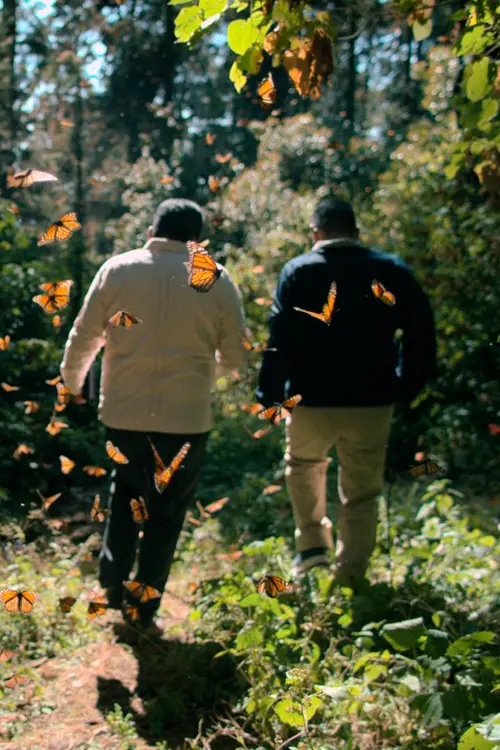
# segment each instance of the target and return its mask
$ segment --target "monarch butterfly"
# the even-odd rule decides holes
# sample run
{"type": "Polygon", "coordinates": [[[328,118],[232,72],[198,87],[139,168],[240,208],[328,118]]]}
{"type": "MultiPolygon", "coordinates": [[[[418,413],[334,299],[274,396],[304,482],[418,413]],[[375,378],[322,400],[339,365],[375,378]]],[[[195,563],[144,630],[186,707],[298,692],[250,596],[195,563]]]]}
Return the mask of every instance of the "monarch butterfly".
{"type": "Polygon", "coordinates": [[[187,244],[189,252],[189,260],[185,265],[189,274],[189,286],[199,293],[206,293],[210,290],[222,273],[222,269],[218,268],[217,264],[205,248],[198,243],[190,241],[187,244]]]}
{"type": "Polygon", "coordinates": [[[28,455],[33,453],[34,451],[32,448],[25,444],[20,444],[15,450],[13,454],[14,459],[18,459],[23,455],[28,455]]]}
{"type": "Polygon", "coordinates": [[[395,305],[396,301],[394,294],[385,289],[383,285],[375,279],[374,279],[371,284],[372,291],[376,298],[381,300],[385,304],[391,307],[395,305]]]}
{"type": "Polygon", "coordinates": [[[260,98],[260,104],[266,109],[271,107],[275,102],[277,98],[277,91],[275,87],[274,81],[271,73],[269,73],[267,77],[263,79],[258,88],[257,93],[260,98]]]}
{"type": "Polygon", "coordinates": [[[64,403],[58,403],[57,401],[55,402],[54,403],[54,408],[55,412],[59,413],[65,410],[66,408],[66,404],[64,403]]]}
{"type": "Polygon", "coordinates": [[[28,677],[24,675],[15,675],[4,681],[3,685],[7,688],[13,688],[19,685],[23,685],[28,681],[28,677]]]}
{"type": "Polygon", "coordinates": [[[272,425],[278,424],[288,412],[291,412],[296,405],[302,400],[302,396],[298,394],[286,400],[282,403],[268,408],[258,414],[258,419],[268,419],[272,425]]]}
{"type": "Polygon", "coordinates": [[[70,212],[50,226],[46,232],[42,234],[37,243],[38,246],[40,246],[51,243],[55,241],[65,241],[76,231],[81,228],[81,224],[77,220],[76,212],[70,212]]]}
{"type": "Polygon", "coordinates": [[[68,427],[68,424],[62,421],[56,420],[53,414],[49,423],[45,429],[50,435],[54,436],[58,434],[61,430],[68,427]]]}
{"type": "Polygon", "coordinates": [[[69,596],[65,596],[67,597],[59,598],[59,604],[60,608],[63,613],[69,613],[76,601],[76,598],[69,596]]]}
{"type": "Polygon", "coordinates": [[[130,463],[129,462],[128,458],[116,447],[113,444],[109,439],[106,443],[106,450],[108,455],[112,460],[121,465],[130,463]]]}
{"type": "Polygon", "coordinates": [[[212,146],[217,136],[215,135],[217,134],[206,133],[205,138],[206,144],[212,146]]]}
{"type": "Polygon", "coordinates": [[[26,408],[25,409],[24,413],[27,415],[34,413],[38,411],[40,406],[38,402],[28,400],[23,402],[26,408]]]}
{"type": "Polygon", "coordinates": [[[139,621],[140,616],[140,612],[138,607],[128,604],[124,606],[125,615],[133,622],[139,621]]]}
{"type": "Polygon", "coordinates": [[[423,462],[412,467],[407,472],[413,477],[424,475],[433,475],[437,474],[440,470],[439,465],[429,459],[425,459],[423,462]]]}
{"type": "Polygon", "coordinates": [[[11,340],[9,335],[4,336],[6,337],[0,338],[0,351],[5,351],[9,348],[10,342],[11,340]]]}
{"type": "Polygon", "coordinates": [[[220,187],[220,180],[217,176],[210,175],[208,179],[208,185],[211,192],[216,193],[219,191],[220,187]]]}
{"type": "Polygon", "coordinates": [[[43,182],[58,181],[58,178],[49,173],[33,169],[29,169],[7,177],[7,184],[9,188],[19,187],[24,188],[28,187],[35,183],[43,182]]]}
{"type": "Polygon", "coordinates": [[[13,386],[5,382],[2,382],[1,385],[4,391],[9,392],[19,391],[21,387],[17,386],[13,386]]]}
{"type": "Polygon", "coordinates": [[[337,287],[336,282],[332,282],[328,295],[327,302],[323,306],[321,313],[312,312],[299,307],[294,307],[294,310],[300,311],[320,320],[330,326],[332,320],[337,292],[337,287]]]}
{"type": "Polygon", "coordinates": [[[491,435],[495,436],[500,434],[500,427],[493,423],[488,424],[488,426],[491,435]]]}
{"type": "Polygon", "coordinates": [[[230,498],[228,497],[223,497],[211,503],[205,507],[205,511],[212,514],[220,510],[229,502],[230,498]]]}
{"type": "Polygon", "coordinates": [[[42,501],[42,506],[44,511],[48,510],[48,509],[56,500],[62,496],[62,493],[58,493],[54,495],[47,498],[44,497],[41,492],[37,489],[36,490],[36,491],[42,501]]]}
{"type": "Polygon", "coordinates": [[[277,348],[268,348],[267,344],[261,345],[253,344],[250,339],[250,333],[247,328],[246,335],[241,335],[242,344],[246,351],[249,352],[260,353],[264,351],[277,351],[277,348]]]}
{"type": "Polygon", "coordinates": [[[166,467],[161,457],[151,441],[150,439],[150,443],[153,449],[155,461],[155,467],[154,480],[157,491],[161,494],[169,484],[174,474],[177,470],[186,456],[190,449],[191,445],[189,442],[184,443],[173,459],[168,467],[166,467]]]}
{"type": "Polygon", "coordinates": [[[105,613],[107,608],[108,604],[107,600],[103,597],[97,597],[88,604],[87,614],[90,620],[105,613]]]}
{"type": "Polygon", "coordinates": [[[94,499],[94,503],[92,508],[90,514],[91,519],[101,523],[104,521],[109,512],[108,510],[100,507],[100,496],[96,495],[94,499]]]}
{"type": "Polygon", "coordinates": [[[273,494],[277,492],[282,489],[282,485],[269,485],[263,490],[263,494],[268,495],[273,494]]]}
{"type": "Polygon", "coordinates": [[[241,410],[242,410],[251,414],[252,415],[254,415],[262,411],[263,411],[263,409],[262,405],[258,403],[248,404],[244,404],[240,405],[241,410]]]}
{"type": "Polygon", "coordinates": [[[146,603],[153,599],[161,597],[161,592],[149,585],[136,581],[126,581],[122,583],[135,598],[138,598],[141,603],[146,603]]]}
{"type": "Polygon", "coordinates": [[[259,439],[265,436],[271,432],[272,428],[268,427],[261,429],[258,430],[253,433],[245,427],[245,428],[250,435],[253,439],[259,439]]]}
{"type": "Polygon", "coordinates": [[[76,465],[74,461],[73,461],[67,457],[60,454],[59,459],[60,457],[61,467],[61,472],[66,475],[70,473],[76,465]]]}
{"type": "Polygon", "coordinates": [[[28,614],[32,612],[35,601],[37,597],[35,593],[27,591],[22,591],[18,592],[13,590],[5,590],[0,593],[0,597],[4,603],[6,611],[10,613],[19,613],[28,614]]]}
{"type": "Polygon", "coordinates": [[[70,402],[71,398],[71,391],[62,382],[56,383],[57,395],[57,400],[59,404],[66,405],[70,402]]]}
{"type": "Polygon", "coordinates": [[[61,316],[57,314],[53,316],[52,320],[52,324],[54,328],[55,328],[57,332],[61,326],[62,322],[61,316]]]}
{"type": "Polygon", "coordinates": [[[198,527],[202,525],[202,522],[198,519],[194,518],[194,517],[190,511],[188,511],[186,515],[186,520],[194,525],[198,526],[198,527]]]}
{"type": "Polygon", "coordinates": [[[142,320],[125,311],[119,311],[109,318],[109,322],[113,327],[117,327],[121,326],[127,328],[131,328],[134,324],[138,324],[143,322],[142,320]]]}
{"type": "Polygon", "coordinates": [[[220,164],[224,164],[226,163],[232,158],[233,154],[232,153],[228,153],[224,155],[218,154],[215,156],[215,160],[220,164]]]}
{"type": "Polygon", "coordinates": [[[133,519],[136,523],[140,523],[149,519],[149,515],[147,511],[145,503],[143,498],[139,496],[139,499],[131,499],[130,502],[131,510],[132,508],[133,519]]]}
{"type": "Polygon", "coordinates": [[[272,598],[276,598],[277,595],[283,592],[290,592],[294,590],[294,587],[279,576],[271,575],[265,575],[256,583],[257,593],[263,593],[272,598]]]}
{"type": "Polygon", "coordinates": [[[41,306],[46,313],[50,314],[64,308],[68,305],[70,297],[70,289],[73,284],[73,280],[65,280],[53,283],[49,282],[41,284],[40,288],[46,293],[37,295],[32,298],[35,303],[41,306]]]}
{"type": "Polygon", "coordinates": [[[60,375],[59,375],[54,378],[50,380],[45,380],[46,384],[50,385],[51,386],[55,386],[58,384],[57,383],[61,382],[62,378],[60,375]]]}
{"type": "Polygon", "coordinates": [[[14,654],[14,652],[10,650],[2,650],[0,653],[0,662],[5,662],[11,659],[14,654]]]}
{"type": "Polygon", "coordinates": [[[84,466],[83,471],[87,473],[90,476],[94,476],[98,477],[103,476],[107,474],[107,470],[103,468],[95,466],[84,466]]]}

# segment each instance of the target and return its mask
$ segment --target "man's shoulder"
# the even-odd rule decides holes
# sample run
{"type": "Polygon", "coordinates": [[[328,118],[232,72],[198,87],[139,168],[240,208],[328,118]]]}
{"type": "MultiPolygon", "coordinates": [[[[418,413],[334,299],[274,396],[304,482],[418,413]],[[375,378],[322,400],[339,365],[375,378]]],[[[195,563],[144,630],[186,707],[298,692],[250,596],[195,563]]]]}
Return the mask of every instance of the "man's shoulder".
{"type": "Polygon", "coordinates": [[[111,271],[137,264],[146,262],[149,256],[143,247],[114,255],[109,258],[102,264],[101,269],[104,271],[111,271]]]}

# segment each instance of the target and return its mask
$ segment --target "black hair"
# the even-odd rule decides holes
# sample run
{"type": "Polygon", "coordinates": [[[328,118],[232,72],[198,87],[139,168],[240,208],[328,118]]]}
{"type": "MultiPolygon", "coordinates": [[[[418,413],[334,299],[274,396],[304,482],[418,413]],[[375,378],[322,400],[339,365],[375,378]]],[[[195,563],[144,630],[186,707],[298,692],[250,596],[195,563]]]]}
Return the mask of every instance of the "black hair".
{"type": "Polygon", "coordinates": [[[328,197],[319,201],[312,216],[311,227],[322,230],[327,234],[357,236],[358,232],[355,216],[351,204],[336,197],[328,197]]]}
{"type": "Polygon", "coordinates": [[[152,236],[166,238],[183,242],[191,240],[197,241],[200,237],[203,225],[203,211],[195,202],[185,199],[167,199],[158,206],[154,215],[152,226],[152,236]]]}

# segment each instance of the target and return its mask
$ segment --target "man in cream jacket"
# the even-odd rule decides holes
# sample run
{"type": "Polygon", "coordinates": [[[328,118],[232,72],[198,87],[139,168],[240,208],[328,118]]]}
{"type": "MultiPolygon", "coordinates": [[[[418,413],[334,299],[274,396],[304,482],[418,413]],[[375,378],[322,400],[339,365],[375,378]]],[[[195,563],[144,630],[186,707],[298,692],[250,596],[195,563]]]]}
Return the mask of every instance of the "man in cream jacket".
{"type": "MultiPolygon", "coordinates": [[[[149,514],[140,543],[138,569],[135,579],[163,593],[188,505],[192,500],[198,482],[208,435],[212,426],[211,391],[216,377],[246,369],[246,357],[241,339],[244,329],[244,315],[239,291],[225,270],[208,293],[198,293],[188,285],[188,274],[184,264],[188,259],[187,241],[200,239],[203,221],[202,210],[192,201],[172,199],[163,202],[156,211],[145,246],[110,258],[99,269],[90,287],[66,343],[61,373],[66,385],[73,394],[80,394],[90,366],[104,345],[98,418],[106,427],[107,437],[129,460],[128,464],[116,465],[100,561],[100,582],[106,588],[110,606],[119,609],[125,603],[137,606],[138,602],[122,585],[130,576],[135,559],[139,525],[133,521],[130,500],[143,497],[149,514]],[[158,494],[154,482],[154,459],[150,440],[167,467],[183,444],[190,442],[190,450],[163,493],[158,494]],[[118,311],[125,311],[143,321],[129,328],[112,326],[108,320],[118,311]]],[[[139,606],[141,626],[154,628],[154,616],[161,598],[155,598],[139,606]]]]}

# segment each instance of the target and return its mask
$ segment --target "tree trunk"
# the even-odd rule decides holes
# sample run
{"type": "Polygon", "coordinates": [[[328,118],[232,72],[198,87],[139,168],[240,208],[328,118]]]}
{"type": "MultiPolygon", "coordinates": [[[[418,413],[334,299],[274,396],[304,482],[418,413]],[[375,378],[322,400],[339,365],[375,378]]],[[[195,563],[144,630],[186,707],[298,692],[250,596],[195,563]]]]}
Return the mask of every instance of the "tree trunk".
{"type": "MultiPolygon", "coordinates": [[[[6,94],[2,103],[5,108],[6,117],[5,117],[6,137],[0,150],[2,167],[2,172],[14,162],[17,125],[15,109],[16,95],[15,61],[16,55],[17,27],[17,0],[4,0],[2,23],[3,42],[0,46],[0,59],[6,67],[2,73],[2,78],[6,86],[6,94]]],[[[0,193],[5,190],[5,173],[0,176],[1,185],[0,193]]]]}
{"type": "Polygon", "coordinates": [[[349,37],[348,65],[347,80],[346,103],[347,133],[348,141],[352,138],[355,133],[356,125],[356,106],[357,64],[355,47],[356,41],[355,37],[357,25],[358,17],[356,9],[351,6],[349,10],[349,37]]]}
{"type": "Polygon", "coordinates": [[[73,237],[70,246],[71,250],[70,265],[74,284],[72,298],[72,314],[73,320],[80,308],[83,298],[83,269],[85,250],[85,239],[84,235],[85,217],[84,185],[83,166],[84,153],[83,144],[84,110],[81,82],[80,80],[81,70],[77,69],[77,91],[74,106],[74,114],[73,147],[75,171],[75,185],[74,208],[82,228],[73,237]]]}

